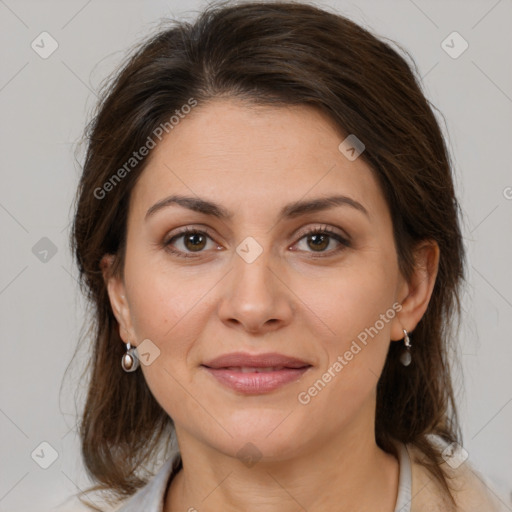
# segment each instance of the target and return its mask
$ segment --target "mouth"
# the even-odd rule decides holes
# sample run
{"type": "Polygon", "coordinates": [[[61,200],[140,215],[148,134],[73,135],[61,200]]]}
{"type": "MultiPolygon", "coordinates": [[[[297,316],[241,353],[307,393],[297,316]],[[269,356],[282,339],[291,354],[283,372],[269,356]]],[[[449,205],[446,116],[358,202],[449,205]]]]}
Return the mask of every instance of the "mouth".
{"type": "Polygon", "coordinates": [[[220,369],[229,370],[234,372],[245,373],[265,373],[279,371],[284,370],[299,369],[297,368],[293,368],[280,366],[270,367],[238,367],[232,366],[234,367],[218,368],[213,369],[220,369]]]}
{"type": "Polygon", "coordinates": [[[220,384],[233,390],[245,394],[258,394],[267,393],[299,379],[312,365],[305,361],[296,358],[274,353],[268,354],[253,355],[241,353],[232,353],[217,358],[200,365],[220,384]]]}

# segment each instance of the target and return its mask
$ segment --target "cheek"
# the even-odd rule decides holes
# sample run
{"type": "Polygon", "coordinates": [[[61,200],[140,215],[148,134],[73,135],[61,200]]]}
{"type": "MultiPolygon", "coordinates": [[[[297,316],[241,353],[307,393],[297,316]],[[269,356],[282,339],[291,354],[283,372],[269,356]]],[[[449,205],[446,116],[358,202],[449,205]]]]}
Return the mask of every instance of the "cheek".
{"type": "MultiPolygon", "coordinates": [[[[342,403],[346,411],[357,409],[366,398],[373,393],[384,364],[389,346],[391,324],[397,313],[397,306],[394,293],[396,272],[393,266],[393,260],[387,261],[381,257],[380,262],[376,259],[372,262],[341,269],[337,276],[325,281],[324,286],[302,287],[297,293],[314,313],[310,318],[319,325],[317,331],[323,333],[317,339],[326,355],[319,373],[305,385],[314,387],[310,400],[320,407],[325,406],[327,415],[337,416],[340,410],[328,408],[331,403],[342,403]]],[[[308,387],[302,390],[308,393],[308,387]]]]}
{"type": "Polygon", "coordinates": [[[130,314],[137,341],[150,340],[154,346],[153,350],[158,355],[150,365],[140,365],[149,386],[157,400],[168,395],[173,398],[171,402],[176,403],[175,397],[181,393],[179,383],[186,386],[190,377],[187,367],[187,358],[194,341],[199,335],[202,328],[200,315],[201,305],[198,301],[202,291],[167,273],[148,264],[149,258],[145,264],[138,264],[135,258],[127,264],[125,270],[127,289],[130,299],[130,314]]]}
{"type": "MultiPolygon", "coordinates": [[[[395,300],[395,273],[391,267],[381,265],[377,262],[368,263],[342,268],[336,273],[332,273],[326,280],[307,280],[302,277],[293,285],[294,291],[302,300],[307,307],[304,311],[308,311],[312,321],[318,324],[318,331],[325,340],[332,340],[327,344],[335,350],[341,350],[348,343],[366,329],[374,325],[392,306],[395,300]]],[[[389,327],[388,322],[383,329],[379,322],[379,330],[387,331],[389,327]]]]}
{"type": "Polygon", "coordinates": [[[190,400],[189,389],[193,389],[190,354],[193,349],[195,341],[200,338],[207,307],[206,302],[200,300],[208,289],[201,279],[197,280],[197,286],[191,286],[191,281],[183,276],[170,275],[168,271],[148,265],[136,264],[135,258],[126,268],[126,281],[129,286],[127,290],[130,296],[130,310],[135,333],[139,342],[148,338],[157,348],[158,357],[149,365],[141,364],[141,370],[151,393],[164,410],[173,418],[179,420],[191,415],[201,415],[201,410],[194,410],[196,403],[190,400]]]}
{"type": "MultiPolygon", "coordinates": [[[[209,278],[192,275],[185,270],[171,271],[164,259],[159,254],[157,258],[147,252],[134,250],[126,260],[125,275],[127,289],[130,299],[130,315],[136,333],[139,339],[149,338],[162,345],[167,340],[175,340],[179,347],[183,338],[183,326],[197,325],[191,319],[191,315],[198,321],[198,311],[201,305],[200,299],[205,295],[208,289],[209,278]]],[[[191,337],[193,333],[187,331],[187,336],[191,337]]]]}

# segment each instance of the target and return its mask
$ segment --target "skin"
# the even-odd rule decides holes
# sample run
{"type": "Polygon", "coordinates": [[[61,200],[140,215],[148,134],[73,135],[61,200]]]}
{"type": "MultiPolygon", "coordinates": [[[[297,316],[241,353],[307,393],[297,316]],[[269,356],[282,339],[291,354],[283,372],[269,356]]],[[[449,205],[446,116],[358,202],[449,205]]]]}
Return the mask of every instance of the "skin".
{"type": "Polygon", "coordinates": [[[427,308],[437,273],[439,250],[435,242],[425,242],[416,251],[417,269],[407,283],[399,271],[389,208],[369,166],[360,158],[350,162],[337,148],[345,136],[326,116],[311,107],[257,107],[224,98],[197,107],[152,151],[149,163],[132,192],[128,220],[126,257],[123,277],[109,273],[112,257],[106,256],[103,262],[105,280],[122,339],[136,346],[148,338],[161,352],[151,365],[140,365],[152,394],[174,421],[184,467],[173,480],[166,495],[164,511],[277,511],[374,510],[393,512],[396,500],[399,470],[397,459],[378,448],[374,435],[376,387],[391,342],[403,340],[403,328],[412,333],[427,308]],[[313,365],[301,378],[269,393],[248,396],[226,388],[199,366],[209,359],[235,350],[255,354],[275,352],[300,358],[313,365]],[[298,402],[297,395],[312,386],[364,330],[374,324],[396,302],[403,307],[306,406],[298,402]],[[347,195],[362,204],[369,215],[346,205],[289,219],[278,220],[278,213],[286,204],[335,194],[347,195]],[[145,218],[149,208],[173,193],[212,200],[233,213],[232,219],[222,220],[172,204],[145,218]],[[193,257],[184,259],[166,250],[165,243],[187,225],[191,229],[208,230],[209,235],[191,243],[185,236],[174,240],[172,247],[193,257]],[[238,255],[235,248],[250,235],[261,245],[262,253],[250,264],[238,255]],[[305,230],[327,227],[343,237],[350,236],[349,247],[328,236],[318,247],[305,230]],[[249,468],[236,454],[248,442],[257,448],[260,460],[249,468]]]}

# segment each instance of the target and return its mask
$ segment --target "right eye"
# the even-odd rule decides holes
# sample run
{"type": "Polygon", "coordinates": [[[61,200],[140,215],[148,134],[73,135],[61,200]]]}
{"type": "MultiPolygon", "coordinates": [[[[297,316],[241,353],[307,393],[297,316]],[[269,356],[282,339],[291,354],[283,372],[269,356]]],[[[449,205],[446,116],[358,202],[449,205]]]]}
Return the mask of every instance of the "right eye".
{"type": "Polygon", "coordinates": [[[207,232],[195,229],[186,228],[179,232],[163,243],[165,249],[179,257],[189,258],[194,257],[193,253],[205,252],[203,250],[207,244],[209,238],[213,244],[213,240],[207,232]],[[177,249],[175,243],[179,241],[178,245],[181,244],[181,248],[177,249]]]}

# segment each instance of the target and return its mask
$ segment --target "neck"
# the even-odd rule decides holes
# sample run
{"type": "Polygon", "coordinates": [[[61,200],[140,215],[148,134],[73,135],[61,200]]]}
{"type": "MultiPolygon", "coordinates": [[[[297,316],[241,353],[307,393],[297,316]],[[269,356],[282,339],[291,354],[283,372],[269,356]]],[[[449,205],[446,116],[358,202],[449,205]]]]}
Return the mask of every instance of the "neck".
{"type": "Polygon", "coordinates": [[[372,429],[352,430],[301,448],[301,453],[284,460],[261,460],[249,467],[237,459],[199,443],[184,432],[177,433],[180,443],[183,468],[172,481],[165,500],[164,512],[189,511],[240,511],[255,512],[263,509],[267,512],[290,512],[300,510],[311,512],[322,512],[326,510],[348,510],[352,511],[377,510],[384,512],[393,512],[396,503],[399,471],[397,459],[377,447],[372,429]]]}

